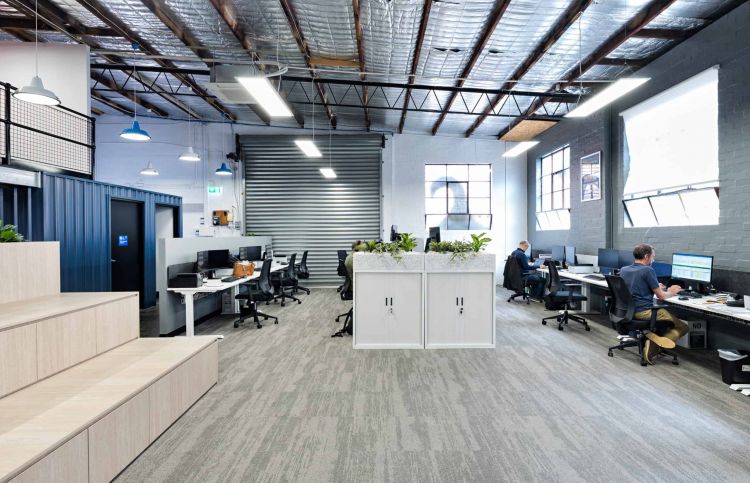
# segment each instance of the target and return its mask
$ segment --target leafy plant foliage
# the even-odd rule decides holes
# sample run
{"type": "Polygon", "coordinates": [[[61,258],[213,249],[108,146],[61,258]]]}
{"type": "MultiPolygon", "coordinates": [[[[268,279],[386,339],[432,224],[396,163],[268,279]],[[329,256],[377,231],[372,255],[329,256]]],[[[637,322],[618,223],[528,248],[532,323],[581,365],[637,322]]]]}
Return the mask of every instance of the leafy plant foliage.
{"type": "Polygon", "coordinates": [[[3,222],[4,221],[0,220],[0,243],[15,242],[20,242],[24,241],[24,237],[17,232],[17,226],[8,224],[3,226],[3,222]]]}

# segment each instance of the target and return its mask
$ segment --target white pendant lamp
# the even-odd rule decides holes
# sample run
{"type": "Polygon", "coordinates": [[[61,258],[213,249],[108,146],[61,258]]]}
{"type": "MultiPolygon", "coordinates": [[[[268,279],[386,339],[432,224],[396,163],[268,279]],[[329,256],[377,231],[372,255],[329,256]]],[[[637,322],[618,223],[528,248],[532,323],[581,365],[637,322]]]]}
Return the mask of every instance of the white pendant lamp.
{"type": "Polygon", "coordinates": [[[195,152],[192,144],[194,140],[192,131],[191,126],[191,117],[190,106],[188,103],[188,127],[191,145],[187,147],[186,151],[185,151],[179,156],[179,160],[193,162],[199,162],[201,159],[199,155],[195,152]]]}
{"type": "MultiPolygon", "coordinates": [[[[132,126],[121,131],[120,137],[127,140],[138,141],[150,141],[151,138],[148,132],[142,129],[137,119],[137,107],[135,89],[135,81],[133,84],[133,104],[134,108],[133,110],[134,116],[132,126]]],[[[133,79],[137,77],[136,59],[134,57],[133,70],[133,79]]],[[[134,43],[132,46],[134,52],[138,45],[134,43]]]]}
{"type": "Polygon", "coordinates": [[[23,87],[13,93],[13,97],[22,101],[40,105],[55,106],[60,105],[60,100],[54,93],[44,87],[42,79],[39,76],[38,61],[38,24],[37,1],[35,0],[35,74],[32,78],[30,84],[23,87]]]}
{"type": "Polygon", "coordinates": [[[158,176],[159,174],[158,170],[156,170],[153,166],[151,162],[149,162],[147,166],[147,167],[140,171],[140,174],[146,176],[158,176]]]}

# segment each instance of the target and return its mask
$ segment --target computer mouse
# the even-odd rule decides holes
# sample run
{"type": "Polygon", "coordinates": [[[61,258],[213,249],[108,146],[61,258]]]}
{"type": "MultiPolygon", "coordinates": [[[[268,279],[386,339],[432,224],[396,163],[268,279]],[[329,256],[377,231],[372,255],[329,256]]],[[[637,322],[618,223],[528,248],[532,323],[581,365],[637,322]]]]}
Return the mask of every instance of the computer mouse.
{"type": "Polygon", "coordinates": [[[689,300],[689,297],[685,296],[680,296],[682,297],[678,297],[678,300],[689,300]]]}

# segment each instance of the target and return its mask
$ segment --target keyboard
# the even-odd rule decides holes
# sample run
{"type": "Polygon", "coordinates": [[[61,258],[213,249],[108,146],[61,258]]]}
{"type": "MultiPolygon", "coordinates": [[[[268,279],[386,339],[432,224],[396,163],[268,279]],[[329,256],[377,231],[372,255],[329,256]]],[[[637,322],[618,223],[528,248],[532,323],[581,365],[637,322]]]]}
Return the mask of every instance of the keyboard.
{"type": "Polygon", "coordinates": [[[241,279],[239,277],[229,276],[221,279],[222,282],[226,283],[230,283],[236,281],[241,279]]]}
{"type": "Polygon", "coordinates": [[[596,281],[604,280],[605,278],[605,276],[600,274],[591,274],[583,277],[583,278],[591,280],[598,280],[596,281]]]}
{"type": "Polygon", "coordinates": [[[689,297],[695,299],[701,298],[704,296],[703,295],[697,292],[691,291],[682,291],[677,295],[681,296],[684,296],[689,297]]]}

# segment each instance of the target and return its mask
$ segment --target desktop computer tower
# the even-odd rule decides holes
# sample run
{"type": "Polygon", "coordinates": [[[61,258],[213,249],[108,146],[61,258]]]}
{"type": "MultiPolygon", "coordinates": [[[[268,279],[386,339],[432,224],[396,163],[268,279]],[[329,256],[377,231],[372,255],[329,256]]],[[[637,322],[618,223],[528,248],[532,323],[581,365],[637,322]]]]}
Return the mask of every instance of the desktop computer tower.
{"type": "Polygon", "coordinates": [[[690,330],[676,342],[678,346],[690,349],[707,349],[707,320],[687,320],[683,319],[688,326],[690,330]]]}

